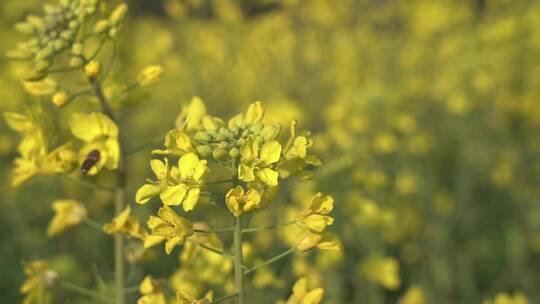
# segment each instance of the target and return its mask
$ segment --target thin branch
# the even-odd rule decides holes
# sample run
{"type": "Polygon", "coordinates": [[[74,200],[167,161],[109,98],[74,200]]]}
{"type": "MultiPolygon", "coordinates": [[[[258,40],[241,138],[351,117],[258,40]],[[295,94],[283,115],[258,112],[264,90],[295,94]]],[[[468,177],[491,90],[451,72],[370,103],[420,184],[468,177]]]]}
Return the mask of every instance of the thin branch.
{"type": "Polygon", "coordinates": [[[273,225],[260,227],[248,228],[242,230],[242,233],[249,233],[267,230],[271,230],[288,226],[292,225],[296,223],[296,220],[292,220],[294,221],[291,221],[283,223],[273,225]]]}
{"type": "Polygon", "coordinates": [[[252,272],[264,266],[268,265],[277,261],[291,254],[296,250],[294,249],[296,248],[292,247],[287,250],[271,258],[266,261],[255,266],[245,271],[244,270],[244,275],[250,274],[252,272]]]}
{"type": "MultiPolygon", "coordinates": [[[[191,239],[187,239],[186,241],[190,242],[200,247],[222,256],[230,259],[234,259],[234,256],[230,254],[220,250],[213,248],[202,243],[191,239]]],[[[244,265],[241,266],[241,267],[246,270],[250,269],[248,268],[244,265]]]]}
{"type": "Polygon", "coordinates": [[[206,182],[206,185],[213,185],[225,183],[231,183],[232,181],[232,179],[228,179],[224,180],[220,180],[216,181],[206,182]]]}
{"type": "Polygon", "coordinates": [[[236,298],[238,295],[238,293],[233,293],[233,294],[221,297],[209,303],[212,304],[220,303],[229,299],[236,298]]]}
{"type": "Polygon", "coordinates": [[[227,227],[229,228],[225,228],[207,229],[194,229],[194,232],[197,233],[216,233],[231,232],[235,230],[235,228],[233,227],[227,227]]]}
{"type": "Polygon", "coordinates": [[[85,217],[83,221],[88,225],[93,228],[102,232],[104,232],[103,228],[103,224],[101,224],[89,218],[85,217]]]}
{"type": "Polygon", "coordinates": [[[83,295],[102,300],[110,303],[114,303],[114,300],[110,298],[110,297],[106,295],[86,288],[69,282],[63,281],[61,281],[59,285],[63,288],[72,291],[76,292],[83,295]]]}

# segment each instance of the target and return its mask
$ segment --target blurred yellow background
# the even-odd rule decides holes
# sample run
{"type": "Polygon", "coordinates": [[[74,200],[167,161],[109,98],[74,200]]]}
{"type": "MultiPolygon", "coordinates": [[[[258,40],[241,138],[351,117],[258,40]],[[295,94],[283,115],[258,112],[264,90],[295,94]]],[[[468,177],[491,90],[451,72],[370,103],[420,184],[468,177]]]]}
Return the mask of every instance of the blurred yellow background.
{"type": "MultiPolygon", "coordinates": [[[[115,81],[106,89],[113,90],[124,74],[134,76],[146,64],[161,64],[166,71],[163,81],[151,89],[133,93],[114,105],[124,113],[120,117],[129,151],[129,178],[130,200],[147,175],[150,146],[141,150],[136,148],[161,140],[184,105],[196,94],[206,102],[210,113],[226,117],[244,110],[252,101],[261,100],[267,108],[267,120],[286,124],[296,117],[301,128],[313,130],[314,151],[325,164],[315,172],[315,182],[288,186],[279,204],[269,209],[275,216],[295,211],[318,189],[335,197],[335,224],[331,230],[340,240],[343,250],[295,256],[252,278],[249,290],[253,298],[262,297],[272,303],[287,296],[295,279],[304,275],[326,287],[325,303],[480,303],[488,299],[497,304],[521,303],[526,296],[532,304],[540,300],[540,74],[540,2],[528,0],[423,1],[361,0],[131,0],[129,19],[119,37],[115,81]]],[[[97,278],[112,279],[111,240],[82,227],[50,240],[44,229],[52,216],[51,201],[72,196],[82,197],[89,212],[105,223],[112,207],[110,195],[51,178],[39,177],[16,189],[8,181],[18,137],[0,121],[0,216],[1,254],[0,303],[17,303],[21,298],[18,289],[23,280],[22,261],[47,258],[54,267],[77,281],[94,284],[97,278]]],[[[147,272],[169,278],[174,286],[190,283],[196,292],[219,287],[226,278],[215,277],[216,271],[225,277],[230,269],[212,260],[199,265],[182,265],[175,254],[165,257],[156,253],[130,269],[133,279],[147,272]],[[224,267],[205,274],[205,269],[224,267]]],[[[19,111],[25,104],[42,103],[46,109],[54,109],[47,98],[33,98],[22,90],[20,64],[0,56],[0,111],[19,111]]],[[[29,13],[38,12],[43,1],[2,0],[0,4],[0,51],[3,55],[20,40],[12,25],[29,13]]],[[[275,251],[271,239],[265,236],[250,243],[257,255],[275,251]]],[[[59,303],[93,303],[84,297],[58,292],[59,303]]],[[[62,122],[62,114],[50,110],[52,118],[62,122]]]]}

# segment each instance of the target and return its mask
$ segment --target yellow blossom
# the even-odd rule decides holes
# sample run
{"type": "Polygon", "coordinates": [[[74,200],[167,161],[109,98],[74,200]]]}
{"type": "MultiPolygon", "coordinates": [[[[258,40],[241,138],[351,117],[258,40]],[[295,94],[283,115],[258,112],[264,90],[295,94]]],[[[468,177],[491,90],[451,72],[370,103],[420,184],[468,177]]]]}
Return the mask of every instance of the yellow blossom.
{"type": "Polygon", "coordinates": [[[294,284],[293,288],[293,292],[285,304],[317,304],[321,302],[324,296],[324,289],[320,287],[310,290],[308,289],[307,278],[301,278],[294,284]]]}
{"type": "Polygon", "coordinates": [[[321,165],[321,161],[314,155],[308,154],[308,150],[312,145],[312,141],[309,132],[304,132],[297,136],[296,128],[297,122],[293,121],[290,129],[291,135],[283,150],[284,159],[282,163],[280,163],[279,168],[280,177],[285,178],[292,176],[300,175],[300,177],[305,179],[310,178],[310,174],[308,172],[304,171],[307,166],[317,166],[321,165]]]}
{"type": "Polygon", "coordinates": [[[89,62],[88,62],[84,67],[85,76],[88,78],[95,78],[100,74],[101,70],[101,64],[98,62],[93,60],[89,62]]]}
{"type": "Polygon", "coordinates": [[[228,125],[230,129],[236,127],[243,128],[254,124],[258,122],[261,122],[264,116],[264,109],[260,101],[251,104],[248,108],[245,113],[239,114],[233,117],[228,121],[228,125]]]}
{"type": "Polygon", "coordinates": [[[198,299],[193,295],[185,291],[180,290],[178,291],[177,292],[177,298],[179,302],[177,303],[182,304],[209,304],[213,301],[213,296],[212,292],[208,292],[202,299],[198,299]]]}
{"type": "Polygon", "coordinates": [[[181,114],[177,117],[176,121],[176,125],[177,129],[189,131],[198,129],[202,127],[202,119],[206,114],[206,107],[204,103],[200,97],[194,96],[187,105],[182,108],[181,114]]]}
{"type": "Polygon", "coordinates": [[[318,248],[322,250],[339,250],[340,248],[338,244],[334,241],[333,237],[327,234],[320,233],[314,232],[310,230],[305,230],[300,236],[297,240],[296,248],[301,252],[305,252],[314,248],[318,248]]]}
{"type": "Polygon", "coordinates": [[[202,185],[204,175],[207,169],[207,160],[200,160],[196,154],[192,153],[187,153],[180,158],[178,162],[178,167],[172,167],[170,174],[171,180],[169,184],[160,194],[160,198],[165,205],[182,205],[184,210],[187,211],[193,210],[199,200],[200,194],[200,186],[202,185]]]}
{"type": "Polygon", "coordinates": [[[379,284],[385,288],[391,290],[395,290],[399,288],[401,284],[399,273],[399,264],[397,260],[391,257],[383,257],[376,255],[371,256],[360,265],[360,269],[363,276],[365,276],[367,280],[379,284]]]}
{"type": "Polygon", "coordinates": [[[261,197],[258,191],[254,189],[249,189],[246,193],[243,188],[238,186],[230,190],[229,190],[225,197],[226,204],[230,212],[234,214],[237,217],[252,210],[260,207],[261,197]]]}
{"type": "Polygon", "coordinates": [[[60,107],[64,107],[68,103],[70,98],[69,94],[65,91],[59,91],[55,93],[52,98],[52,103],[56,106],[60,108],[60,107]]]}
{"type": "Polygon", "coordinates": [[[115,233],[123,234],[143,240],[145,239],[145,233],[142,229],[139,221],[135,216],[131,215],[131,208],[132,207],[128,206],[112,220],[112,222],[105,224],[103,228],[106,233],[111,234],[117,234],[115,233]]]}
{"type": "Polygon", "coordinates": [[[143,280],[139,286],[139,291],[142,297],[138,299],[137,304],[165,304],[167,303],[165,294],[163,289],[160,285],[158,281],[153,279],[151,276],[146,276],[143,280]]]}
{"type": "Polygon", "coordinates": [[[514,295],[504,292],[497,293],[493,299],[486,300],[481,303],[483,304],[528,304],[529,302],[527,296],[523,293],[519,291],[514,293],[514,295]]]}
{"type": "Polygon", "coordinates": [[[179,156],[189,152],[193,152],[194,150],[193,144],[191,139],[186,133],[182,131],[177,129],[173,129],[166,134],[164,145],[166,149],[156,149],[152,151],[152,154],[161,155],[175,155],[179,156]]]}
{"type": "MultiPolygon", "coordinates": [[[[175,246],[183,244],[186,238],[194,234],[192,223],[186,219],[179,216],[168,206],[162,206],[158,212],[158,217],[151,215],[147,223],[151,234],[158,237],[162,240],[166,240],[165,249],[167,255],[171,253],[175,246]]],[[[155,244],[156,242],[150,243],[145,242],[145,249],[155,244]]]]}
{"type": "Polygon", "coordinates": [[[73,167],[76,161],[75,153],[71,150],[71,145],[68,143],[57,148],[48,153],[48,148],[42,128],[31,113],[24,114],[5,112],[4,117],[9,127],[23,135],[22,139],[18,146],[19,157],[14,160],[14,168],[12,174],[12,185],[17,186],[27,181],[37,174],[53,175],[70,171],[73,167]]]}
{"type": "Polygon", "coordinates": [[[99,160],[88,170],[88,174],[92,175],[96,174],[104,167],[110,170],[115,170],[118,166],[120,155],[120,149],[118,141],[118,128],[114,122],[107,116],[98,112],[93,112],[88,114],[77,113],[72,116],[70,122],[70,128],[73,135],[84,142],[85,144],[79,151],[79,164],[82,165],[88,157],[91,152],[97,150],[99,153],[99,160]]]}
{"type": "Polygon", "coordinates": [[[334,220],[332,217],[325,215],[333,211],[333,198],[329,196],[321,194],[319,191],[312,199],[308,208],[302,211],[297,217],[297,223],[300,227],[312,230],[314,232],[320,233],[324,232],[327,226],[333,224],[334,220]]]}
{"type": "Polygon", "coordinates": [[[420,287],[416,286],[411,286],[406,292],[403,296],[401,296],[398,302],[398,304],[427,304],[428,302],[425,295],[423,291],[420,287]]]}
{"type": "Polygon", "coordinates": [[[150,161],[151,169],[156,177],[156,181],[150,181],[139,188],[136,193],[135,198],[136,202],[140,204],[144,204],[148,202],[151,198],[157,195],[167,187],[167,180],[169,168],[168,163],[168,159],[160,160],[154,159],[150,161]]]}
{"type": "Polygon", "coordinates": [[[50,302],[50,295],[48,291],[54,284],[58,277],[57,273],[49,268],[48,264],[44,261],[39,260],[26,263],[24,266],[24,272],[26,276],[26,279],[20,287],[20,293],[24,295],[23,303],[28,304],[50,302]]]}
{"type": "Polygon", "coordinates": [[[49,78],[47,78],[37,81],[27,81],[23,82],[23,86],[26,91],[32,95],[37,96],[50,95],[55,93],[56,92],[58,87],[58,83],[53,79],[49,78]]]}
{"type": "Polygon", "coordinates": [[[55,215],[49,224],[47,232],[47,236],[53,236],[59,234],[67,229],[80,223],[86,216],[86,210],[83,204],[75,200],[58,200],[53,203],[53,208],[55,212],[55,215]]]}
{"type": "Polygon", "coordinates": [[[241,163],[238,167],[238,178],[243,181],[248,182],[254,182],[257,176],[264,184],[271,186],[278,186],[278,172],[272,168],[272,164],[273,164],[279,161],[281,153],[281,145],[276,141],[265,142],[260,148],[260,141],[258,137],[250,137],[240,151],[241,157],[241,163]]]}

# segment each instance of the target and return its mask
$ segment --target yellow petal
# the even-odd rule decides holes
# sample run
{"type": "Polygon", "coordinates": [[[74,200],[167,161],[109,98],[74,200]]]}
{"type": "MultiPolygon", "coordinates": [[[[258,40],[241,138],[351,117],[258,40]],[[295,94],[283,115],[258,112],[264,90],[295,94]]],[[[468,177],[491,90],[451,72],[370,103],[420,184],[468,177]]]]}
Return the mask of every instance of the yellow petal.
{"type": "Polygon", "coordinates": [[[158,159],[154,159],[150,161],[151,170],[155,175],[158,180],[165,180],[167,174],[168,168],[167,163],[167,159],[164,161],[158,159]]]}
{"type": "Polygon", "coordinates": [[[332,197],[331,196],[323,195],[323,194],[319,192],[312,199],[310,203],[309,209],[316,213],[323,214],[327,214],[333,210],[333,205],[334,201],[332,197]]]}
{"type": "Polygon", "coordinates": [[[264,115],[264,109],[261,104],[261,102],[257,101],[249,106],[246,112],[244,119],[244,123],[248,125],[249,125],[253,124],[262,120],[264,115]]]}
{"type": "Polygon", "coordinates": [[[254,169],[246,165],[242,164],[240,164],[238,168],[238,178],[243,181],[246,182],[250,182],[255,180],[254,169]]]}
{"type": "Polygon", "coordinates": [[[194,153],[187,153],[180,158],[178,163],[178,167],[180,172],[180,177],[183,179],[191,178],[194,174],[195,170],[196,167],[199,162],[199,160],[198,156],[194,153]]]}
{"type": "Polygon", "coordinates": [[[185,211],[189,211],[193,210],[197,203],[200,195],[200,191],[199,188],[192,188],[194,189],[190,189],[182,205],[185,211]]]}
{"type": "Polygon", "coordinates": [[[242,160],[246,161],[250,161],[258,157],[259,143],[259,142],[258,138],[250,137],[241,149],[240,152],[242,160]]]}
{"type": "Polygon", "coordinates": [[[260,158],[264,163],[268,164],[272,164],[278,161],[279,161],[281,153],[281,145],[276,141],[271,141],[266,143],[262,146],[260,158]]]}
{"type": "Polygon", "coordinates": [[[319,304],[324,296],[324,289],[319,287],[307,293],[304,297],[302,301],[302,304],[319,304]]]}
{"type": "Polygon", "coordinates": [[[151,198],[159,194],[160,193],[162,188],[156,185],[152,184],[145,184],[139,188],[136,193],[135,198],[136,203],[143,204],[147,203],[151,198]]]}
{"type": "Polygon", "coordinates": [[[187,186],[183,184],[179,184],[181,185],[172,186],[168,186],[165,190],[160,193],[160,198],[165,205],[180,205],[184,199],[185,196],[187,192],[187,186]]]}
{"type": "Polygon", "coordinates": [[[278,172],[273,170],[269,168],[267,168],[257,171],[257,174],[260,179],[267,185],[272,187],[278,185],[278,172]]]}
{"type": "Polygon", "coordinates": [[[32,95],[37,96],[47,95],[51,95],[55,93],[58,89],[58,85],[56,81],[50,78],[45,78],[45,79],[38,81],[27,81],[23,82],[23,86],[26,91],[32,95]]]}
{"type": "Polygon", "coordinates": [[[146,249],[154,246],[160,243],[166,239],[162,236],[154,235],[146,235],[144,239],[144,248],[146,249]]]}

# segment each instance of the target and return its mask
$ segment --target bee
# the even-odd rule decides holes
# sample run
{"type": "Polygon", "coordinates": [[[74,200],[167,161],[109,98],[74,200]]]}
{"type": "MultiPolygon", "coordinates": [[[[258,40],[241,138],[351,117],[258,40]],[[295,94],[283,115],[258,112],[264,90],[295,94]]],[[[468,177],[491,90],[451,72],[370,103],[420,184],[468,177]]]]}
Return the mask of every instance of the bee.
{"type": "Polygon", "coordinates": [[[86,158],[82,164],[81,167],[81,171],[82,175],[86,175],[90,169],[94,166],[100,161],[101,157],[100,151],[96,149],[94,149],[87,154],[86,158]]]}

